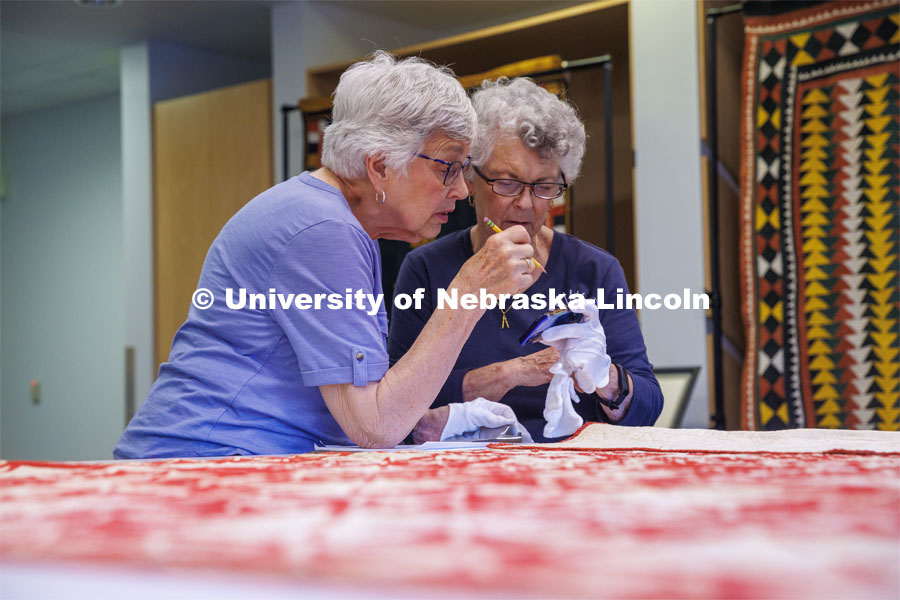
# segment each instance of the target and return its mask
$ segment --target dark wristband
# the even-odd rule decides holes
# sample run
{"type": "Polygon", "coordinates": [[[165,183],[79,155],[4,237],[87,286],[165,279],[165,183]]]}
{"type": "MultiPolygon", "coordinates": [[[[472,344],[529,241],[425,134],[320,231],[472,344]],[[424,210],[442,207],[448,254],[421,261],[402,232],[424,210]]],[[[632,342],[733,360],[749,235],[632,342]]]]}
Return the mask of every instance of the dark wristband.
{"type": "Polygon", "coordinates": [[[630,393],[630,388],[628,380],[628,374],[625,368],[619,364],[613,364],[617,370],[618,384],[618,392],[615,398],[611,399],[605,399],[598,392],[597,397],[599,402],[613,410],[617,410],[621,405],[630,393]]]}

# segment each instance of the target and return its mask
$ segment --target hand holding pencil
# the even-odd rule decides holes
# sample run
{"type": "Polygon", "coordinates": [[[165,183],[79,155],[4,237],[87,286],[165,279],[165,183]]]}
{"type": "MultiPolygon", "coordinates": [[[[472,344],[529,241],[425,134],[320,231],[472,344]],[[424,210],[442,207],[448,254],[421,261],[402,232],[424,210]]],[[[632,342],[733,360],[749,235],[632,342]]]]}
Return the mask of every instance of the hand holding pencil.
{"type": "Polygon", "coordinates": [[[458,289],[461,294],[469,293],[478,295],[483,292],[496,295],[501,294],[518,294],[529,288],[541,274],[533,260],[534,250],[530,237],[525,228],[516,226],[495,235],[490,235],[473,255],[463,265],[448,287],[458,289]],[[526,267],[523,270],[523,260],[526,267]]]}
{"type": "MultiPolygon", "coordinates": [[[[484,222],[496,233],[501,233],[502,231],[492,220],[487,217],[484,217],[484,222]]],[[[543,266],[535,258],[531,257],[530,259],[533,264],[543,273],[547,273],[543,266]]]]}

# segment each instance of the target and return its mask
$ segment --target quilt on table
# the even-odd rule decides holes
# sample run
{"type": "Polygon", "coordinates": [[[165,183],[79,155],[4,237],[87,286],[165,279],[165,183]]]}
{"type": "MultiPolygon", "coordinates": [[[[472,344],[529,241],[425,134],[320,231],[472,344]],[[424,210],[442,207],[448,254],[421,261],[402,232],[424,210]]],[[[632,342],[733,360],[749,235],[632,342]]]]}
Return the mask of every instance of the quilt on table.
{"type": "MultiPolygon", "coordinates": [[[[0,558],[7,576],[18,565],[62,564],[151,569],[161,573],[228,573],[360,590],[360,594],[387,593],[461,597],[788,598],[806,597],[883,598],[900,596],[900,436],[889,432],[859,432],[816,447],[828,452],[775,452],[789,438],[762,437],[754,443],[718,432],[721,451],[701,442],[696,452],[686,437],[673,438],[670,430],[589,425],[564,447],[504,446],[472,451],[331,453],[292,456],[101,463],[0,462],[0,558]]],[[[29,589],[12,589],[11,596],[29,595],[29,589]]]]}
{"type": "Polygon", "coordinates": [[[900,131],[900,32],[900,11],[895,0],[858,2],[825,2],[778,16],[746,17],[743,80],[741,190],[741,280],[747,347],[742,386],[742,428],[768,430],[805,427],[897,430],[900,426],[900,197],[898,150],[900,131]]]}

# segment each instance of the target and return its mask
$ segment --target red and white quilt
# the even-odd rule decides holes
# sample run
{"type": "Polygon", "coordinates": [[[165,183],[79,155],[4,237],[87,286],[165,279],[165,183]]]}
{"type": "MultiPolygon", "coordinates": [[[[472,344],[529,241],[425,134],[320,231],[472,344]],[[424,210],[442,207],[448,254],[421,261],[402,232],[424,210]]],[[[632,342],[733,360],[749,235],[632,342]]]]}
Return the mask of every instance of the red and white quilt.
{"type": "Polygon", "coordinates": [[[233,578],[347,591],[368,596],[712,598],[900,598],[900,435],[880,432],[719,432],[616,427],[591,424],[566,443],[540,446],[501,445],[470,451],[329,453],[271,457],[87,463],[0,462],[0,551],[3,597],[38,596],[47,589],[46,575],[86,568],[99,590],[108,576],[127,594],[130,573],[148,577],[233,578]]]}

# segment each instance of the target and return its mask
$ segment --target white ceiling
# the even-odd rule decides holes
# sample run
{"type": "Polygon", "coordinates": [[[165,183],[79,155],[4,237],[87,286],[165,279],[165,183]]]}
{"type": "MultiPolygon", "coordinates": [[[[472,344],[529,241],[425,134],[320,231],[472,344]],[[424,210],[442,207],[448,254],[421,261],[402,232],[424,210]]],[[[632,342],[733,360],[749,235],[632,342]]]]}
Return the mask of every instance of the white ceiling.
{"type": "MultiPolygon", "coordinates": [[[[123,46],[150,40],[181,44],[201,49],[268,62],[271,54],[270,25],[270,8],[288,0],[123,0],[115,7],[81,6],[74,0],[0,0],[0,111],[4,116],[113,93],[119,89],[118,50],[123,46]]],[[[575,0],[332,0],[360,13],[376,15],[432,31],[464,30],[469,23],[487,24],[503,22],[582,3],[575,0]]]]}

